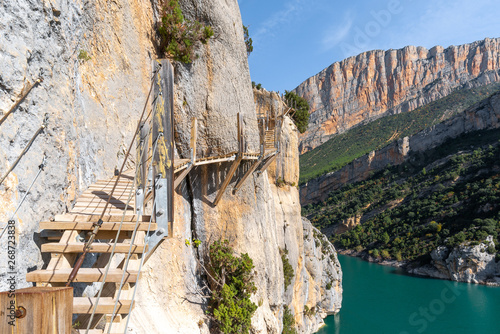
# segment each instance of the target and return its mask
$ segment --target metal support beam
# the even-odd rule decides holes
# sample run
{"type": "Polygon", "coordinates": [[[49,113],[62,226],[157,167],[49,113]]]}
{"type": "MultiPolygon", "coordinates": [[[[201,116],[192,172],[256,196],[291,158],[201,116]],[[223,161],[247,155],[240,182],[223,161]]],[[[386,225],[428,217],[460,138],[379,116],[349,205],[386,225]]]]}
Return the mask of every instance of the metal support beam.
{"type": "Polygon", "coordinates": [[[152,252],[164,237],[168,237],[174,217],[173,216],[174,175],[173,134],[174,121],[173,112],[173,68],[170,62],[166,59],[162,59],[154,62],[154,73],[156,73],[154,80],[154,87],[155,107],[153,111],[153,120],[152,139],[158,141],[151,144],[155,149],[155,153],[153,157],[154,205],[154,216],[158,229],[147,238],[148,248],[148,253],[152,252]]]}
{"type": "Polygon", "coordinates": [[[243,144],[242,127],[241,116],[238,112],[237,119],[237,125],[238,147],[238,152],[235,160],[232,164],[228,173],[213,203],[215,207],[220,201],[223,195],[233,176],[242,160],[243,156],[243,144]]]}

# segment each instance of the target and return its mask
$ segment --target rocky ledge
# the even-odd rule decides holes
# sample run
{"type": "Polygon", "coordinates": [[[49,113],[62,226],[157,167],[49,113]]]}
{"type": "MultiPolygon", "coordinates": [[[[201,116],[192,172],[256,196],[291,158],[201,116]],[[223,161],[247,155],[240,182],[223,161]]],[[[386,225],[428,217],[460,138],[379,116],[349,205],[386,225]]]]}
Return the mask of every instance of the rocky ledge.
{"type": "Polygon", "coordinates": [[[492,236],[488,236],[486,240],[478,245],[464,244],[451,249],[445,246],[441,246],[431,252],[431,264],[415,268],[407,268],[408,272],[413,274],[455,281],[462,282],[500,286],[500,262],[495,262],[495,252],[492,254],[487,250],[495,247],[492,236]]]}

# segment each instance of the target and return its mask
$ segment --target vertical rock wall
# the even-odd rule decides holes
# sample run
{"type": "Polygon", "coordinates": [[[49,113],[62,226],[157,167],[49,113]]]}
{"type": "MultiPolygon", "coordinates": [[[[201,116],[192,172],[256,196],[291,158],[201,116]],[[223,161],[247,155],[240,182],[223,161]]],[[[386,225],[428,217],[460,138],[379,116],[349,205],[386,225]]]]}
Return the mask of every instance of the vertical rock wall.
{"type": "MultiPolygon", "coordinates": [[[[20,105],[0,126],[0,175],[4,174],[12,165],[47,115],[48,124],[44,132],[39,135],[17,166],[0,187],[0,220],[2,226],[13,213],[35,175],[45,154],[48,164],[33,187],[16,217],[18,247],[17,251],[18,287],[28,286],[24,278],[27,270],[40,267],[43,263],[38,247],[40,243],[38,223],[69,209],[79,194],[95,181],[112,175],[114,167],[120,164],[133,133],[150,85],[150,65],[155,53],[150,41],[153,18],[151,4],[141,1],[126,1],[28,0],[0,1],[0,111],[0,117],[22,96],[23,89],[41,77],[44,81],[34,88],[20,105]]],[[[6,258],[3,251],[0,255],[0,273],[6,272],[6,258]]],[[[5,281],[0,274],[0,289],[6,289],[5,281]]],[[[6,238],[1,238],[0,248],[5,249],[6,238]]]]}

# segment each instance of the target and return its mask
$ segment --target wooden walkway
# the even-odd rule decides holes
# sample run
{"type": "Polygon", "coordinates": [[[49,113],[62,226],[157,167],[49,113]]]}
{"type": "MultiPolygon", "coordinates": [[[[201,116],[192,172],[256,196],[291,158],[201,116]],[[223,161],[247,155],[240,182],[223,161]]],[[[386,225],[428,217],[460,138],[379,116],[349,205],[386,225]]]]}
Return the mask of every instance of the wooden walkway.
{"type": "MultiPolygon", "coordinates": [[[[171,121],[163,119],[161,126],[155,124],[138,127],[141,132],[137,134],[137,168],[123,172],[116,184],[117,176],[104,180],[98,180],[80,195],[69,212],[40,223],[42,233],[50,242],[41,245],[41,252],[51,254],[47,268],[28,272],[25,279],[40,286],[64,286],[68,280],[78,255],[83,252],[89,231],[96,230],[96,224],[102,215],[102,224],[98,228],[90,252],[100,254],[79,270],[73,282],[90,284],[105,281],[99,301],[96,297],[73,297],[73,313],[78,315],[76,322],[80,328],[93,328],[88,332],[93,334],[104,332],[95,329],[98,323],[105,323],[104,333],[111,328],[111,333],[126,333],[127,319],[134,304],[133,297],[142,264],[165,237],[170,236],[167,228],[173,221],[173,191],[196,166],[232,162],[212,205],[217,205],[242,161],[252,161],[251,165],[234,187],[233,193],[237,192],[249,176],[256,171],[263,172],[274,160],[279,151],[279,136],[282,126],[278,115],[259,115],[260,152],[245,152],[242,118],[237,116],[237,132],[238,150],[220,155],[200,158],[196,157],[197,119],[192,119],[190,148],[191,158],[173,159],[173,122],[173,111],[160,110],[159,106],[169,106],[164,102],[156,105],[153,123],[158,119],[171,117],[171,121]],[[152,138],[158,138],[160,150],[152,149],[152,138]],[[110,253],[121,255],[121,261],[110,253]],[[97,314],[91,320],[91,313],[97,314]],[[150,135],[148,128],[154,129],[150,135]]],[[[159,99],[173,95],[164,86],[159,99]]],[[[164,63],[162,70],[167,69],[164,63]]]]}

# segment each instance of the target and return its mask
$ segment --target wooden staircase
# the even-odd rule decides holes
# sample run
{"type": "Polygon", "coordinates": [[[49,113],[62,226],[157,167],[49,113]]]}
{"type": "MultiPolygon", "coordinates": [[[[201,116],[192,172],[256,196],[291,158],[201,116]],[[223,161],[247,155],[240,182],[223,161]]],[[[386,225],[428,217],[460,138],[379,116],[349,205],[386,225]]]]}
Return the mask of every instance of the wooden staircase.
{"type": "MultiPolygon", "coordinates": [[[[92,267],[83,267],[79,270],[74,282],[91,284],[95,282],[102,282],[105,275],[106,266],[110,260],[117,263],[108,270],[104,288],[96,309],[96,315],[93,320],[90,328],[95,328],[100,321],[100,328],[104,317],[104,333],[109,328],[118,290],[123,277],[124,283],[116,309],[112,327],[112,333],[123,333],[125,329],[126,317],[133,306],[132,295],[133,287],[137,283],[140,260],[144,249],[144,238],[149,225],[150,216],[142,215],[138,223],[134,241],[131,239],[138,217],[134,213],[133,170],[122,175],[103,218],[103,223],[92,246],[91,253],[101,253],[92,267]],[[120,234],[115,247],[115,254],[127,254],[130,249],[131,255],[125,274],[123,268],[125,260],[109,259],[122,218],[123,220],[120,234]],[[127,204],[132,189],[132,200],[127,208],[127,204]]],[[[101,180],[94,184],[78,198],[72,210],[67,214],[55,216],[54,221],[41,222],[40,227],[51,242],[42,245],[41,250],[45,253],[50,253],[51,259],[46,269],[29,272],[26,277],[28,282],[34,282],[39,286],[63,286],[67,281],[78,253],[83,252],[86,233],[93,229],[92,223],[98,220],[107,200],[117,176],[107,180],[101,180]]],[[[75,297],[73,304],[73,313],[80,315],[75,323],[80,324],[80,328],[86,328],[96,301],[96,297],[75,297]]],[[[156,230],[156,224],[151,222],[150,231],[156,230]]],[[[93,329],[88,333],[102,333],[102,330],[93,329]]]]}

